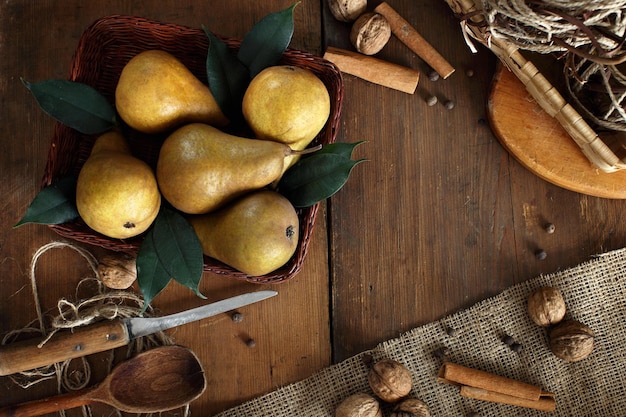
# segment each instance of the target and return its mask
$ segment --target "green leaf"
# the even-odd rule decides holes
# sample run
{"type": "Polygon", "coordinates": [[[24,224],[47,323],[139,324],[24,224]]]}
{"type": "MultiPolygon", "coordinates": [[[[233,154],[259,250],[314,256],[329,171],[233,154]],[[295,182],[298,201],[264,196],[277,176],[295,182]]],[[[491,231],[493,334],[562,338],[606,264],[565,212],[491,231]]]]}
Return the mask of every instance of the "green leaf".
{"type": "Polygon", "coordinates": [[[269,14],[259,21],[253,27],[243,38],[237,57],[248,69],[252,78],[267,67],[277,65],[283,54],[291,42],[294,30],[293,12],[299,1],[287,9],[269,14]]]}
{"type": "Polygon", "coordinates": [[[154,298],[168,285],[171,280],[171,276],[161,262],[158,255],[154,237],[154,230],[152,227],[146,234],[138,253],[136,261],[137,277],[138,284],[144,299],[143,313],[154,298]]]}
{"type": "Polygon", "coordinates": [[[203,271],[203,254],[201,244],[194,230],[187,220],[178,212],[163,206],[153,226],[153,239],[158,258],[163,267],[173,279],[192,290],[199,296],[205,298],[198,290],[203,271]]]}
{"type": "Polygon", "coordinates": [[[366,160],[352,160],[340,154],[330,153],[315,153],[299,161],[285,173],[278,186],[278,191],[290,200],[295,207],[308,207],[328,198],[337,192],[345,185],[354,166],[366,160]]]}
{"type": "Polygon", "coordinates": [[[329,144],[323,145],[321,149],[315,152],[316,154],[329,153],[337,154],[345,157],[351,159],[354,149],[361,144],[365,143],[365,141],[358,141],[360,142],[349,143],[341,142],[337,142],[329,144]]]}
{"type": "Polygon", "coordinates": [[[24,216],[14,227],[18,227],[27,223],[50,224],[61,224],[79,217],[75,203],[75,195],[77,178],[73,176],[66,176],[39,191],[29,206],[24,216]]]}
{"type": "Polygon", "coordinates": [[[31,91],[42,110],[63,124],[82,133],[91,135],[105,132],[116,125],[115,118],[115,110],[105,97],[92,87],[84,84],[67,80],[48,80],[35,83],[31,83],[21,78],[23,84],[31,91]]]}
{"type": "Polygon", "coordinates": [[[210,41],[210,45],[208,50],[206,64],[207,79],[209,87],[213,95],[224,114],[232,120],[241,118],[241,103],[246,89],[250,81],[250,76],[247,69],[229,49],[227,45],[203,27],[203,29],[210,41]]]}

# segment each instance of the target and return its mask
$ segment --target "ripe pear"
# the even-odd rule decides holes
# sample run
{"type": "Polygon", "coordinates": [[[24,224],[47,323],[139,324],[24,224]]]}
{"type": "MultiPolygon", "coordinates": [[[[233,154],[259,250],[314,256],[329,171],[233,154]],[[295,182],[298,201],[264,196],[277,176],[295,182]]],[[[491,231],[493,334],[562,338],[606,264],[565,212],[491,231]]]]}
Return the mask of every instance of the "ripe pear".
{"type": "Polygon", "coordinates": [[[286,65],[279,65],[266,68],[254,77],[247,88],[242,103],[242,112],[246,121],[258,139],[272,140],[291,145],[298,143],[302,150],[314,139],[324,126],[330,114],[330,96],[324,83],[311,71],[305,68],[286,65]]]}
{"type": "Polygon", "coordinates": [[[285,197],[272,190],[261,190],[249,193],[214,212],[202,215],[190,216],[189,221],[200,241],[205,254],[249,275],[256,276],[268,274],[286,264],[296,251],[299,237],[299,220],[295,209],[285,197]]]}
{"type": "Polygon", "coordinates": [[[162,145],[159,155],[156,172],[158,184],[164,198],[177,209],[187,214],[200,214],[212,211],[243,194],[267,186],[282,175],[285,157],[291,155],[292,151],[289,146],[276,142],[244,138],[231,135],[206,124],[195,123],[183,126],[168,136],[162,145]]]}
{"type": "Polygon", "coordinates": [[[149,165],[132,155],[125,139],[118,131],[110,131],[97,138],[90,154],[79,173],[76,190],[76,204],[79,215],[90,228],[108,237],[123,239],[138,235],[147,230],[158,214],[161,200],[155,176],[149,165]]]}
{"type": "Polygon", "coordinates": [[[284,163],[283,171],[281,176],[302,157],[302,153],[295,151],[304,151],[309,145],[312,140],[304,139],[289,145],[293,152],[292,155],[287,156],[284,163]]]}
{"type": "Polygon", "coordinates": [[[229,121],[223,113],[207,85],[203,84],[184,64],[171,54],[160,50],[147,50],[133,57],[124,67],[120,75],[115,94],[116,107],[120,116],[129,126],[143,133],[156,133],[163,132],[189,122],[201,122],[218,126],[225,126],[229,121]]]}

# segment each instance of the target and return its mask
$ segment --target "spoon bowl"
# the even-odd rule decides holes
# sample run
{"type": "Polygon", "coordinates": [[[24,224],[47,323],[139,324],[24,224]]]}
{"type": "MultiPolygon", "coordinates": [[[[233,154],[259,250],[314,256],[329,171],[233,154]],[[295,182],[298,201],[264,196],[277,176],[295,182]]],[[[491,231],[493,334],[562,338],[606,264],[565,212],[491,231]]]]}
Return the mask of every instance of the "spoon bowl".
{"type": "Polygon", "coordinates": [[[206,386],[204,373],[199,361],[193,352],[186,348],[178,346],[165,346],[141,353],[131,360],[121,363],[104,383],[97,388],[98,396],[90,395],[95,402],[106,397],[110,400],[109,404],[114,406],[122,411],[138,413],[150,413],[177,408],[182,406],[201,395],[206,386]]]}

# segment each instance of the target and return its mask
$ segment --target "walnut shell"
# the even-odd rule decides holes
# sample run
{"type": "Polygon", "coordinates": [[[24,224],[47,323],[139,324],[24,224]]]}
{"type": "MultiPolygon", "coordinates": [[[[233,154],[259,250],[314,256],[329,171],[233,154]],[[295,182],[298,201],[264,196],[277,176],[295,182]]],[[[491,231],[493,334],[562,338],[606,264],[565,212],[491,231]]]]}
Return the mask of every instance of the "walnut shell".
{"type": "Polygon", "coordinates": [[[387,43],[391,36],[391,28],[389,23],[383,15],[371,12],[362,15],[356,20],[352,27],[350,38],[351,42],[358,52],[367,55],[373,55],[379,52],[387,43]]]}
{"type": "Polygon", "coordinates": [[[376,396],[386,402],[394,402],[408,395],[412,388],[412,377],[408,368],[402,364],[392,359],[382,359],[375,363],[371,368],[368,374],[368,380],[370,387],[376,396]]]}
{"type": "Polygon", "coordinates": [[[382,413],[380,405],[376,399],[370,395],[363,393],[357,393],[345,398],[337,407],[335,411],[335,417],[382,417],[382,413]]]}
{"type": "Polygon", "coordinates": [[[549,346],[554,355],[563,360],[569,362],[575,362],[584,359],[590,355],[594,347],[594,333],[589,327],[575,320],[565,320],[549,330],[549,346]]]}
{"type": "Polygon", "coordinates": [[[566,311],[566,305],[563,297],[557,289],[545,286],[536,290],[528,297],[528,312],[533,322],[540,326],[546,327],[558,323],[564,318],[566,311]]]}
{"type": "Polygon", "coordinates": [[[393,407],[393,411],[389,417],[430,417],[431,415],[428,406],[422,401],[418,399],[414,398],[406,398],[393,407]]]}
{"type": "Polygon", "coordinates": [[[98,276],[105,286],[112,289],[127,289],[133,284],[137,277],[136,264],[135,258],[128,255],[118,255],[114,256],[106,256],[99,260],[97,269],[98,271],[98,276]]]}
{"type": "Polygon", "coordinates": [[[357,19],[365,10],[367,6],[367,0],[328,0],[328,4],[331,12],[335,19],[345,22],[351,22],[357,19]]]}

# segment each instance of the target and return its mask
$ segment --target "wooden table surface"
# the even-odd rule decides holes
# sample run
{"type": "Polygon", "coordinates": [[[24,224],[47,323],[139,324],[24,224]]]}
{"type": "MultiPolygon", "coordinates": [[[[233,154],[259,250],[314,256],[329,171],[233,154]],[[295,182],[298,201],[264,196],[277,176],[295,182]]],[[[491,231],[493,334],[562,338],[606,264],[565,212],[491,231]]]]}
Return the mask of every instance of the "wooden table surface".
{"type": "MultiPolygon", "coordinates": [[[[457,19],[443,0],[388,0],[457,70],[450,78],[433,81],[428,76],[430,68],[395,37],[377,57],[423,72],[415,95],[398,92],[344,74],[345,95],[338,140],[346,142],[367,141],[354,155],[370,160],[358,166],[344,188],[321,206],[304,269],[293,280],[275,285],[258,285],[206,274],[199,288],[211,301],[259,288],[274,288],[280,296],[242,309],[243,321],[235,324],[227,314],[181,327],[170,333],[177,343],[195,350],[207,372],[208,390],[190,406],[194,415],[210,415],[300,379],[413,328],[467,307],[518,282],[578,264],[599,253],[623,247],[626,242],[625,201],[597,198],[568,191],[542,180],[515,161],[496,140],[487,121],[486,106],[496,60],[483,46],[473,55],[463,39],[457,19]],[[430,108],[424,99],[435,93],[440,103],[430,108]],[[543,231],[546,221],[557,226],[553,235],[543,231]],[[537,260],[534,254],[539,247],[547,253],[546,260],[537,260]],[[450,111],[441,104],[448,99],[456,105],[450,111]],[[248,338],[255,339],[255,347],[245,345],[248,338]]],[[[215,33],[241,38],[263,15],[292,6],[293,0],[242,1],[146,0],[141,1],[103,0],[7,0],[0,5],[0,112],[2,124],[0,238],[0,334],[25,327],[37,317],[29,276],[31,257],[43,244],[62,239],[46,227],[34,224],[13,229],[40,187],[54,122],[39,107],[20,81],[20,76],[32,81],[68,77],[71,58],[83,30],[96,19],[113,14],[130,14],[199,28],[203,25],[215,33]]],[[[70,249],[55,249],[41,257],[35,274],[43,311],[52,314],[60,298],[74,299],[77,282],[91,273],[83,259],[70,249]]],[[[291,46],[321,56],[328,45],[349,49],[349,25],[333,20],[324,1],[302,1],[295,9],[295,32],[291,46]]],[[[0,406],[55,394],[57,385],[51,380],[23,390],[6,377],[0,378],[0,406]]],[[[171,285],[153,303],[163,313],[171,313],[206,303],[179,285],[171,285]]],[[[95,247],[83,246],[99,256],[103,253],[95,247]]],[[[91,379],[94,384],[103,376],[96,372],[91,379]]]]}

